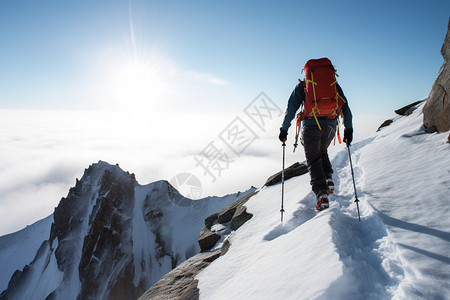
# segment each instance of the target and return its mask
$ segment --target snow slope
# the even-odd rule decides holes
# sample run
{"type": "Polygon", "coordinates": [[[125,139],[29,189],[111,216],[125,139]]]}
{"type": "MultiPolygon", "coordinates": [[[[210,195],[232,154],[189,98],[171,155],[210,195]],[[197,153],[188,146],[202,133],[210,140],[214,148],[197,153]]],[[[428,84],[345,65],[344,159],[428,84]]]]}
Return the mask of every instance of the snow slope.
{"type": "Polygon", "coordinates": [[[49,239],[51,224],[53,220],[53,215],[51,215],[17,232],[0,237],[0,271],[0,291],[5,290],[10,279],[13,274],[17,269],[21,269],[27,264],[32,261],[44,240],[49,239]]]}
{"type": "Polygon", "coordinates": [[[280,224],[280,212],[281,186],[264,187],[246,205],[253,218],[229,236],[232,245],[226,255],[219,258],[197,276],[201,299],[450,299],[450,225],[449,210],[450,162],[450,146],[447,142],[447,134],[425,134],[422,125],[422,105],[409,116],[394,118],[394,122],[375,135],[351,146],[358,198],[360,199],[361,223],[358,222],[347,149],[343,148],[331,157],[335,173],[336,192],[332,195],[329,209],[319,213],[314,210],[315,198],[310,190],[308,174],[285,182],[285,222],[280,224]]]}

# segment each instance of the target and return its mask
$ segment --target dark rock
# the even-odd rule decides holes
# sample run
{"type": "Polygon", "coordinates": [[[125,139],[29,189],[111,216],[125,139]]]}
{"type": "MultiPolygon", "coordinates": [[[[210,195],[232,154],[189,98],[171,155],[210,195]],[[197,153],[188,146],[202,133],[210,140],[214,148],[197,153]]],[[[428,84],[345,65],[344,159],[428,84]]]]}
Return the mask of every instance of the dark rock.
{"type": "MultiPolygon", "coordinates": [[[[285,169],[285,180],[287,180],[293,177],[302,175],[308,173],[308,169],[306,164],[297,162],[285,169]]],[[[268,178],[265,184],[265,186],[269,186],[277,184],[277,183],[281,182],[282,178],[282,173],[281,171],[277,173],[268,178]]]]}
{"type": "Polygon", "coordinates": [[[417,107],[417,105],[423,102],[425,100],[420,100],[396,110],[395,111],[396,114],[403,116],[407,116],[411,114],[417,107]]]}
{"type": "Polygon", "coordinates": [[[198,242],[202,252],[206,251],[213,248],[217,242],[221,239],[221,234],[211,231],[212,226],[215,224],[226,224],[230,223],[230,229],[235,230],[238,228],[252,217],[252,215],[247,213],[246,209],[243,205],[253,196],[258,192],[255,191],[237,200],[220,211],[212,215],[205,219],[205,225],[201,231],[200,236],[198,242]]]}
{"type": "Polygon", "coordinates": [[[378,133],[381,129],[381,128],[386,127],[393,123],[393,120],[389,119],[385,121],[379,126],[379,128],[377,130],[378,133]]]}
{"type": "MultiPolygon", "coordinates": [[[[79,296],[83,299],[89,298],[89,295],[94,295],[100,292],[104,287],[101,279],[104,273],[111,274],[126,256],[126,253],[132,252],[132,242],[129,238],[131,235],[131,221],[127,216],[132,215],[134,207],[134,188],[136,183],[131,177],[131,175],[122,177],[122,172],[118,172],[117,167],[104,170],[98,195],[100,196],[96,199],[95,205],[89,217],[90,228],[84,239],[84,243],[78,268],[80,276],[81,288],[79,296]]],[[[136,290],[131,279],[134,277],[133,265],[127,265],[118,272],[116,281],[108,286],[111,297],[116,299],[137,298],[136,290]]]]}
{"type": "MultiPolygon", "coordinates": [[[[425,101],[426,100],[420,100],[405,106],[399,109],[395,110],[395,113],[402,116],[408,116],[415,110],[416,110],[419,104],[425,101]]],[[[394,122],[392,119],[388,119],[381,124],[377,130],[378,133],[381,129],[390,125],[394,122]]]]}
{"type": "Polygon", "coordinates": [[[253,215],[248,213],[247,214],[246,207],[244,206],[239,206],[236,210],[234,215],[230,224],[230,228],[233,230],[236,230],[253,217],[253,215]]]}
{"type": "Polygon", "coordinates": [[[441,49],[441,53],[444,59],[444,63],[440,70],[437,78],[433,85],[431,91],[423,108],[423,124],[427,129],[432,126],[436,128],[438,132],[445,132],[450,130],[450,101],[449,97],[450,89],[450,67],[448,63],[450,59],[450,19],[449,17],[448,30],[443,45],[441,49]]]}
{"type": "Polygon", "coordinates": [[[205,226],[202,230],[199,238],[198,243],[202,252],[213,248],[217,242],[221,239],[221,236],[213,232],[205,226]]]}
{"type": "Polygon", "coordinates": [[[238,206],[233,204],[223,211],[219,212],[218,219],[217,218],[218,223],[223,224],[224,224],[231,221],[236,210],[237,207],[238,206]]]}
{"type": "Polygon", "coordinates": [[[222,237],[223,232],[230,232],[230,229],[213,232],[212,227],[216,224],[222,224],[229,227],[237,229],[249,219],[253,216],[246,212],[245,203],[259,191],[253,191],[253,192],[239,199],[223,209],[219,212],[212,215],[205,219],[205,225],[202,230],[198,242],[202,252],[184,262],[167,274],[151,288],[140,297],[139,300],[151,300],[181,299],[186,300],[199,299],[199,291],[197,287],[198,281],[194,279],[198,273],[221,255],[225,255],[231,246],[229,239],[225,240],[220,250],[216,250],[212,252],[206,251],[213,248],[222,237]]]}
{"type": "Polygon", "coordinates": [[[434,126],[428,126],[430,127],[426,127],[425,131],[428,133],[433,133],[438,132],[437,128],[434,126]]]}
{"type": "MultiPolygon", "coordinates": [[[[253,196],[258,192],[255,191],[237,200],[229,205],[218,212],[217,217],[217,223],[224,224],[230,222],[234,217],[237,208],[242,206],[253,196]]],[[[211,217],[215,215],[215,214],[211,216],[211,217]]]]}
{"type": "Polygon", "coordinates": [[[228,239],[226,240],[225,240],[221,248],[221,256],[225,255],[228,251],[231,245],[231,244],[228,239]]]}
{"type": "Polygon", "coordinates": [[[197,287],[198,282],[194,277],[211,263],[211,262],[220,257],[221,251],[220,251],[202,253],[190,258],[167,274],[151,288],[144,293],[138,300],[157,300],[178,299],[191,300],[199,298],[199,291],[197,287]]]}
{"type": "Polygon", "coordinates": [[[205,225],[208,229],[212,229],[211,228],[214,224],[215,222],[216,224],[218,219],[219,213],[214,213],[214,214],[210,216],[205,219],[205,225]]]}
{"type": "Polygon", "coordinates": [[[176,299],[183,300],[190,300],[199,299],[199,293],[198,284],[198,280],[193,280],[193,282],[186,287],[186,289],[182,295],[178,298],[176,299]]]}

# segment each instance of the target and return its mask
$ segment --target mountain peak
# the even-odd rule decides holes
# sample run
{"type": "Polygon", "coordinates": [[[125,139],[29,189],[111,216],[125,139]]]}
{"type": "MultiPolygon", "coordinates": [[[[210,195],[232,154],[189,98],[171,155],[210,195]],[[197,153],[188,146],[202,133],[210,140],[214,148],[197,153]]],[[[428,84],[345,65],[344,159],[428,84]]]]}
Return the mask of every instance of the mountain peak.
{"type": "MultiPolygon", "coordinates": [[[[42,226],[48,226],[48,236],[29,249],[28,260],[24,266],[23,259],[18,260],[15,269],[11,263],[7,274],[1,277],[9,280],[8,286],[0,298],[15,299],[33,298],[40,299],[84,299],[89,298],[104,299],[113,297],[119,299],[135,299],[164,275],[179,264],[200,251],[197,241],[198,235],[207,216],[236,200],[236,195],[221,197],[211,197],[194,201],[183,197],[166,179],[140,186],[134,175],[104,161],[100,161],[89,166],[81,178],[60,201],[51,218],[36,229],[42,230],[42,226]]],[[[21,243],[23,236],[39,236],[34,231],[35,226],[30,226],[26,231],[7,236],[9,243],[14,244],[15,239],[21,243]]],[[[14,259],[15,255],[12,251],[20,246],[0,248],[1,257],[14,259]]]]}

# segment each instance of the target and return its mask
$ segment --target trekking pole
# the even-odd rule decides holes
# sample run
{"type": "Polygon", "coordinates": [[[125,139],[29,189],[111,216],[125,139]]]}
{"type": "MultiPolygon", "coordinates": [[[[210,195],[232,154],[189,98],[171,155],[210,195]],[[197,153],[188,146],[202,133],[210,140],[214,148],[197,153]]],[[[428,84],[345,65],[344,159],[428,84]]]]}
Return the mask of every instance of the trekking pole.
{"type": "Polygon", "coordinates": [[[281,204],[281,210],[280,208],[281,216],[281,222],[283,222],[284,204],[284,180],[285,158],[285,147],[286,145],[284,141],[282,145],[283,149],[283,153],[282,170],[282,187],[281,204]]]}
{"type": "Polygon", "coordinates": [[[350,151],[349,144],[347,144],[347,146],[349,157],[350,164],[352,177],[353,181],[354,190],[355,194],[355,200],[354,202],[356,203],[358,215],[359,222],[361,222],[360,216],[359,205],[359,201],[357,196],[356,187],[354,176],[353,168],[352,163],[350,151]]]}

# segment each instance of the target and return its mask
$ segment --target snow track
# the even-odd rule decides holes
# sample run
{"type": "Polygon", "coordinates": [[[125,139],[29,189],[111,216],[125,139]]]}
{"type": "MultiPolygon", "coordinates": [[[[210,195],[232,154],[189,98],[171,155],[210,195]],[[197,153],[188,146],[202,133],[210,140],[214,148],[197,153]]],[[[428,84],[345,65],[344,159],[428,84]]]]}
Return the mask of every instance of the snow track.
{"type": "Polygon", "coordinates": [[[311,191],[308,175],[293,178],[285,182],[285,222],[280,224],[281,185],[263,188],[245,204],[254,217],[230,236],[231,247],[225,256],[219,258],[198,275],[201,299],[450,299],[450,222],[448,205],[450,165],[449,145],[445,134],[425,134],[420,126],[422,117],[420,107],[409,117],[396,117],[391,125],[376,135],[352,145],[351,151],[362,222],[358,222],[353,185],[347,149],[343,148],[330,157],[334,168],[335,192],[330,198],[330,208],[319,213],[315,212],[315,197],[311,191]]]}
{"type": "MultiPolygon", "coordinates": [[[[330,224],[333,229],[332,239],[337,251],[344,266],[344,276],[332,284],[321,297],[326,298],[349,299],[388,299],[392,296],[390,292],[398,285],[398,274],[389,274],[383,265],[383,259],[387,256],[384,252],[396,251],[390,239],[385,225],[374,211],[361,189],[357,188],[358,199],[360,200],[361,222],[357,222],[356,205],[351,173],[347,155],[346,159],[341,156],[345,154],[341,151],[334,161],[337,177],[335,181],[337,193],[332,196],[333,205],[329,209],[332,217],[330,224]],[[380,241],[383,241],[383,249],[381,249],[380,241]]],[[[361,187],[361,182],[364,177],[363,172],[359,166],[359,151],[354,149],[359,149],[371,140],[367,140],[357,144],[351,148],[354,164],[354,171],[357,187],[361,187]]],[[[401,268],[397,268],[398,272],[402,273],[401,268]]]]}

